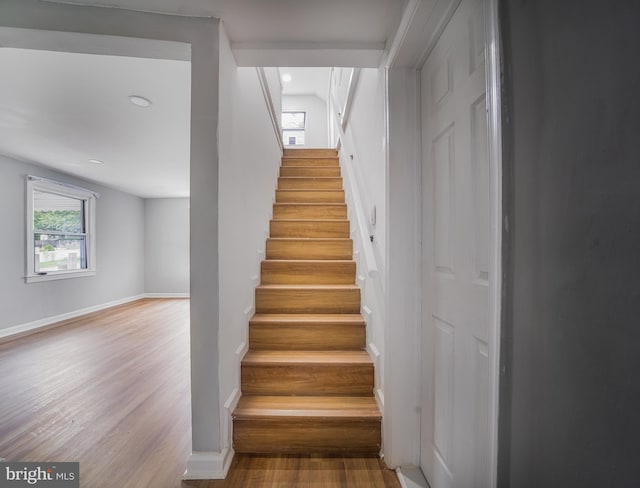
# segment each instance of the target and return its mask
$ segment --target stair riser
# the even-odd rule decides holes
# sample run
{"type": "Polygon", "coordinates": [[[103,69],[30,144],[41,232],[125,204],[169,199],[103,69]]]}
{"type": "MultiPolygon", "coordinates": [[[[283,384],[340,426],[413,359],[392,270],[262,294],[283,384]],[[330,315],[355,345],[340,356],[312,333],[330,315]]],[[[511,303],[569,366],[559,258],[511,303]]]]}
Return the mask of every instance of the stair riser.
{"type": "Polygon", "coordinates": [[[297,240],[287,241],[268,239],[266,245],[266,255],[267,259],[352,259],[353,254],[352,243],[350,239],[335,241],[313,241],[297,240]]]}
{"type": "Polygon", "coordinates": [[[347,219],[347,206],[341,204],[325,205],[319,204],[303,205],[287,204],[289,205],[275,204],[273,210],[273,219],[347,219]]]}
{"type": "Polygon", "coordinates": [[[236,452],[245,453],[263,453],[267,454],[286,453],[365,453],[378,454],[380,450],[381,426],[380,421],[371,420],[361,421],[350,421],[335,419],[311,418],[305,419],[293,418],[272,420],[270,419],[234,420],[233,431],[233,447],[236,452]]]}
{"type": "Polygon", "coordinates": [[[372,365],[362,364],[330,364],[326,364],[264,365],[241,365],[241,386],[243,394],[250,395],[302,395],[306,396],[321,395],[344,395],[371,396],[373,392],[374,373],[372,365]]]}
{"type": "Polygon", "coordinates": [[[345,203],[345,199],[344,190],[307,191],[301,190],[289,190],[285,191],[281,190],[276,190],[276,203],[345,203]]]}
{"type": "Polygon", "coordinates": [[[360,313],[360,290],[356,288],[345,290],[317,290],[299,289],[289,290],[256,288],[256,313],[360,313]]]}
{"type": "Polygon", "coordinates": [[[278,189],[285,190],[315,189],[316,190],[339,190],[343,188],[343,183],[341,178],[314,178],[292,177],[278,177],[278,189]]]}
{"type": "Polygon", "coordinates": [[[355,284],[355,262],[351,261],[342,263],[328,262],[309,263],[303,262],[287,262],[263,261],[261,265],[261,280],[262,284],[311,284],[315,285],[348,284],[355,284]]]}
{"type": "Polygon", "coordinates": [[[275,220],[270,222],[270,236],[273,238],[348,238],[350,234],[350,227],[348,221],[312,221],[293,221],[275,220]]]}
{"type": "Polygon", "coordinates": [[[251,350],[360,350],[365,348],[365,337],[366,333],[364,325],[338,324],[308,325],[304,324],[294,325],[272,324],[268,325],[250,325],[249,332],[249,341],[251,350]]]}
{"type": "Polygon", "coordinates": [[[283,151],[283,157],[315,157],[319,158],[326,157],[337,157],[337,152],[335,149],[319,148],[308,148],[304,149],[300,148],[288,148],[283,151]]]}
{"type": "Polygon", "coordinates": [[[340,167],[338,166],[317,167],[313,166],[282,166],[280,169],[280,177],[340,177],[341,175],[340,167]]]}
{"type": "Polygon", "coordinates": [[[282,167],[287,167],[292,166],[299,167],[303,166],[314,167],[339,167],[339,163],[338,158],[296,158],[290,157],[292,158],[282,158],[282,167]]]}

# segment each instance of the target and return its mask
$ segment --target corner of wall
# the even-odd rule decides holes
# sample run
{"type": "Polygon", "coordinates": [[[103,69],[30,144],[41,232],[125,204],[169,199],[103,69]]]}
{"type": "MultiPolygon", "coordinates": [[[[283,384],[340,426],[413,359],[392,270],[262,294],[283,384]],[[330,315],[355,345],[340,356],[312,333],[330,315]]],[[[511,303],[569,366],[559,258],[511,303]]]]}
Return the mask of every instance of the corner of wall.
{"type": "Polygon", "coordinates": [[[187,462],[186,470],[183,476],[184,481],[185,480],[224,479],[228,473],[234,454],[233,449],[225,449],[220,452],[210,451],[193,451],[187,462]]]}

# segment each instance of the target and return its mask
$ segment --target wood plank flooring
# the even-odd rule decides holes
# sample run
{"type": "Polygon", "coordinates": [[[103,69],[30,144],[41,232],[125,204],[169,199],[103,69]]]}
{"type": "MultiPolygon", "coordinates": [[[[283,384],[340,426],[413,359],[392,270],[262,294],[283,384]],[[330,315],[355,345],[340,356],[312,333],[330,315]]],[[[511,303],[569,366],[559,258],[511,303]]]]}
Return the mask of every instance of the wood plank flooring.
{"type": "Polygon", "coordinates": [[[0,345],[0,456],[12,461],[80,461],[81,487],[108,488],[178,487],[191,449],[189,366],[189,300],[153,300],[139,301],[68,321],[63,326],[0,345]]]}
{"type": "Polygon", "coordinates": [[[342,456],[300,455],[277,455],[236,454],[229,473],[225,480],[184,481],[182,487],[189,488],[338,488],[400,488],[400,484],[395,473],[384,466],[383,462],[376,456],[360,456],[356,457],[342,456]]]}
{"type": "Polygon", "coordinates": [[[154,299],[140,301],[70,320],[53,329],[0,344],[0,456],[10,461],[79,461],[82,488],[267,488],[307,487],[338,488],[400,487],[395,473],[387,469],[376,456],[354,457],[295,456],[291,455],[272,456],[236,454],[227,480],[181,481],[191,449],[189,372],[189,300],[154,299]]]}

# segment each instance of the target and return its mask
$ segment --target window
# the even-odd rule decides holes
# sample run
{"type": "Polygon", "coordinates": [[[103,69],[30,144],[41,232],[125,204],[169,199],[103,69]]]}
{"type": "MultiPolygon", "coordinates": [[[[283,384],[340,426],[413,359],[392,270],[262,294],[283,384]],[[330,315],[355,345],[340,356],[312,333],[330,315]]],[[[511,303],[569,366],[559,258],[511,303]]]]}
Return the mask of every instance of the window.
{"type": "Polygon", "coordinates": [[[26,282],[33,282],[95,275],[95,202],[97,194],[88,190],[50,180],[29,176],[27,180],[27,263],[26,282]]]}
{"type": "Polygon", "coordinates": [[[301,111],[291,112],[283,112],[282,115],[283,140],[285,145],[290,146],[305,146],[306,112],[301,111]]]}

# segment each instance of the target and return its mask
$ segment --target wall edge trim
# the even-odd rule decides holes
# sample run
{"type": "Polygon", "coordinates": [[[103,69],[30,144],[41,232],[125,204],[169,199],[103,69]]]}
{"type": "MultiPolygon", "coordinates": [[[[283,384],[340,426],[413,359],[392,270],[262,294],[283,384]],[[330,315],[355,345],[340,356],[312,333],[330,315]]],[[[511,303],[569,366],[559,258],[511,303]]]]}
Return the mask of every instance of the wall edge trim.
{"type": "Polygon", "coordinates": [[[148,298],[152,299],[157,298],[190,298],[190,293],[144,293],[141,298],[148,298]]]}

